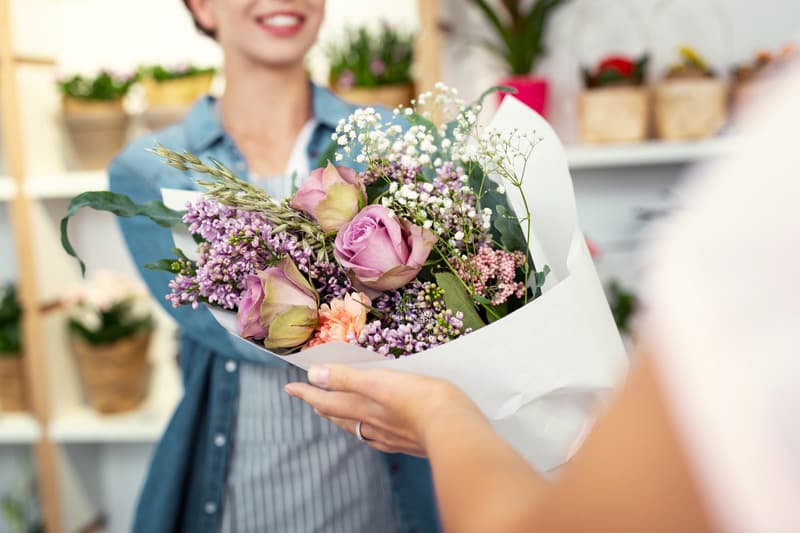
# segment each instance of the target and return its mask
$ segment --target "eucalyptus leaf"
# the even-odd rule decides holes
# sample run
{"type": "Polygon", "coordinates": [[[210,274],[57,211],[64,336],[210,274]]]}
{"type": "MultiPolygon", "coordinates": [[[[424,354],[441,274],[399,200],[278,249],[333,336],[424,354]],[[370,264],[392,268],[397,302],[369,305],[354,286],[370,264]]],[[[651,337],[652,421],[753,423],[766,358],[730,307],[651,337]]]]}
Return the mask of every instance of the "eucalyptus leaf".
{"type": "Polygon", "coordinates": [[[444,298],[447,308],[454,312],[461,312],[463,315],[463,323],[465,328],[469,328],[475,331],[486,325],[477,312],[472,301],[464,288],[456,276],[449,272],[440,272],[435,274],[436,282],[439,287],[444,290],[444,298]]]}
{"type": "Polygon", "coordinates": [[[60,226],[62,246],[69,256],[76,258],[80,265],[82,275],[85,275],[85,264],[77,254],[69,240],[68,231],[69,220],[83,207],[87,207],[100,211],[110,212],[119,217],[145,216],[162,227],[171,227],[183,224],[182,220],[183,212],[172,210],[159,201],[153,201],[142,204],[136,204],[127,196],[107,191],[92,191],[83,193],[75,197],[70,201],[66,215],[61,221],[60,226]]]}

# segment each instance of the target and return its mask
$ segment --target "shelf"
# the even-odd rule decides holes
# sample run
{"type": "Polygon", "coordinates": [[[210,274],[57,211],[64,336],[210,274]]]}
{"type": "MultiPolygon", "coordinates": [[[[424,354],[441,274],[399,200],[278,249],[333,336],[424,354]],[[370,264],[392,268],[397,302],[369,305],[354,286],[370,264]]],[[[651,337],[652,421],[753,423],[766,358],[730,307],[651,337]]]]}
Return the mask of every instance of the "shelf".
{"type": "MultiPolygon", "coordinates": [[[[569,166],[571,170],[664,165],[689,163],[711,158],[732,152],[735,145],[735,138],[720,137],[715,139],[679,142],[651,141],[635,144],[593,145],[567,145],[566,149],[569,166]]],[[[66,172],[60,175],[32,176],[26,180],[25,191],[30,197],[38,199],[49,199],[70,198],[86,191],[107,190],[108,182],[106,172],[102,170],[90,171],[66,172]]],[[[13,196],[14,185],[10,178],[0,177],[0,200],[13,196]]]]}
{"type": "Polygon", "coordinates": [[[7,201],[13,199],[16,194],[16,185],[14,181],[11,177],[5,176],[0,176],[0,201],[7,201]]]}
{"type": "Polygon", "coordinates": [[[171,415],[171,410],[160,409],[146,405],[132,412],[113,415],[101,415],[85,406],[76,407],[52,420],[50,424],[50,437],[54,442],[66,444],[71,443],[156,443],[164,431],[171,415]]]}
{"type": "Polygon", "coordinates": [[[672,142],[664,141],[652,141],[634,144],[596,145],[570,145],[566,147],[569,165],[571,170],[664,165],[689,163],[712,158],[732,152],[736,144],[734,138],[719,137],[705,140],[672,142]]]}
{"type": "Polygon", "coordinates": [[[60,175],[44,176],[33,176],[26,179],[25,186],[25,193],[33,198],[42,199],[70,198],[86,191],[106,190],[108,186],[108,180],[105,171],[95,171],[69,172],[60,175]]]}
{"type": "Polygon", "coordinates": [[[39,425],[31,414],[27,413],[0,413],[0,444],[34,444],[40,437],[39,425]]]}

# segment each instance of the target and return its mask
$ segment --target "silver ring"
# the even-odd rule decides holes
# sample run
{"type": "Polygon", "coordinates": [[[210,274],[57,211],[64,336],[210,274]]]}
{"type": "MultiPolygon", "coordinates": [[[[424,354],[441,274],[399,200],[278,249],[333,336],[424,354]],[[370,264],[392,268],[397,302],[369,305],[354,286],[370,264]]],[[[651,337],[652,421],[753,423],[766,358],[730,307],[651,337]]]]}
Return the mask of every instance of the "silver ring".
{"type": "Polygon", "coordinates": [[[359,441],[364,442],[368,442],[372,440],[364,437],[361,431],[362,427],[362,421],[357,421],[355,429],[355,433],[359,441]]]}

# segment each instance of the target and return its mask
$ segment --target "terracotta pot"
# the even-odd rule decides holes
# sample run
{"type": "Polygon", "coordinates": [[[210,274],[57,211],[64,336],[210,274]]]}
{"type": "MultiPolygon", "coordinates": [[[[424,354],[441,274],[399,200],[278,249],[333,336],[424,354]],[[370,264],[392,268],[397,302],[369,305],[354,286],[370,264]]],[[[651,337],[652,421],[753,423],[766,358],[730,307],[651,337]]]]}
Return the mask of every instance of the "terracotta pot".
{"type": "Polygon", "coordinates": [[[403,84],[389,85],[371,88],[365,88],[353,87],[349,89],[336,89],[336,94],[344,100],[350,103],[363,106],[378,105],[392,109],[400,105],[409,105],[410,101],[414,98],[414,85],[410,84],[403,84]]]}
{"type": "Polygon", "coordinates": [[[646,88],[636,87],[610,87],[585,90],[579,94],[579,116],[581,137],[584,142],[591,143],[624,143],[641,142],[647,138],[649,130],[649,94],[646,88]]]}
{"type": "Polygon", "coordinates": [[[725,126],[728,115],[728,85],[722,80],[707,78],[686,78],[662,81],[654,89],[655,127],[658,137],[668,140],[686,140],[712,137],[725,126]]]}
{"type": "Polygon", "coordinates": [[[96,169],[105,168],[114,156],[121,150],[125,143],[129,119],[123,108],[121,99],[109,101],[94,101],[63,97],[63,115],[76,155],[82,167],[90,169],[96,169]]]}
{"type": "MultiPolygon", "coordinates": [[[[522,102],[544,117],[546,117],[548,101],[549,84],[547,80],[539,77],[525,76],[518,76],[505,79],[500,81],[499,85],[512,87],[516,89],[517,93],[513,95],[522,102]]],[[[500,103],[508,93],[498,93],[500,103]]]]}
{"type": "Polygon", "coordinates": [[[25,411],[27,407],[24,378],[24,369],[23,360],[21,356],[17,354],[0,354],[0,411],[5,412],[16,412],[25,411]]]}
{"type": "Polygon", "coordinates": [[[128,338],[104,345],[92,345],[76,335],[70,335],[70,345],[75,356],[86,396],[93,408],[102,413],[118,413],[134,409],[140,405],[146,396],[149,373],[148,352],[152,331],[147,330],[128,338]]]}
{"type": "Polygon", "coordinates": [[[141,80],[141,84],[146,94],[149,108],[186,108],[208,92],[215,77],[215,73],[208,73],[192,76],[162,81],[157,81],[151,78],[145,78],[141,80]]]}

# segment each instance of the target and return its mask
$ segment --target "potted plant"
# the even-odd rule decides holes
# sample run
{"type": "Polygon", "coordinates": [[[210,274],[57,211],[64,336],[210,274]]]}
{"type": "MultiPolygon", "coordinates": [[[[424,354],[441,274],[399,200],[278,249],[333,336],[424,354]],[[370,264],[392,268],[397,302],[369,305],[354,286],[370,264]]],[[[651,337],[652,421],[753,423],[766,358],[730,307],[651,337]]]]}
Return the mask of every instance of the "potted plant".
{"type": "Polygon", "coordinates": [[[67,297],[65,303],[69,311],[68,324],[70,344],[77,361],[79,372],[87,398],[92,406],[101,413],[118,413],[136,408],[145,399],[149,366],[147,356],[153,325],[147,294],[139,285],[112,273],[99,273],[93,280],[86,283],[67,297]]]}
{"type": "Polygon", "coordinates": [[[199,98],[209,92],[217,71],[216,67],[200,67],[189,64],[183,64],[170,67],[161,65],[141,66],[138,71],[139,79],[147,99],[148,108],[144,115],[148,128],[157,129],[171,124],[180,120],[191,105],[199,98]]]}
{"type": "Polygon", "coordinates": [[[22,341],[21,328],[22,310],[18,300],[15,286],[10,283],[0,288],[0,411],[7,412],[23,411],[26,407],[24,379],[24,371],[22,355],[22,341]]]}
{"type": "Polygon", "coordinates": [[[123,99],[135,80],[135,76],[118,76],[103,70],[97,76],[73,75],[58,81],[58,86],[62,94],[63,112],[66,125],[74,146],[80,164],[86,168],[104,168],[124,145],[128,124],[128,116],[123,107],[123,99]]]}
{"type": "Polygon", "coordinates": [[[645,55],[636,60],[621,56],[611,56],[602,60],[594,70],[583,69],[584,90],[579,94],[579,114],[581,137],[585,143],[639,142],[647,138],[649,127],[649,118],[648,92],[645,86],[645,72],[650,57],[645,55]]]}
{"type": "Polygon", "coordinates": [[[726,124],[728,113],[728,84],[718,77],[701,55],[688,46],[679,48],[680,62],[672,66],[662,81],[654,89],[656,132],[660,138],[668,140],[681,140],[705,138],[715,135],[726,124]]]}
{"type": "MultiPolygon", "coordinates": [[[[502,0],[493,8],[487,0],[470,0],[483,13],[496,35],[496,39],[492,41],[487,40],[482,43],[505,62],[511,77],[501,81],[501,85],[516,88],[516,97],[533,109],[544,116],[547,109],[548,83],[546,79],[533,76],[537,62],[546,52],[544,41],[547,23],[556,8],[563,4],[566,0],[502,0]]],[[[507,93],[500,93],[501,100],[507,93]]]]}
{"type": "Polygon", "coordinates": [[[364,27],[354,30],[348,30],[344,43],[328,45],[326,53],[330,66],[329,81],[332,88],[340,97],[349,102],[361,105],[381,105],[392,108],[401,105],[407,105],[413,97],[414,89],[411,73],[413,58],[413,36],[399,32],[387,24],[383,24],[376,35],[364,27]]]}

